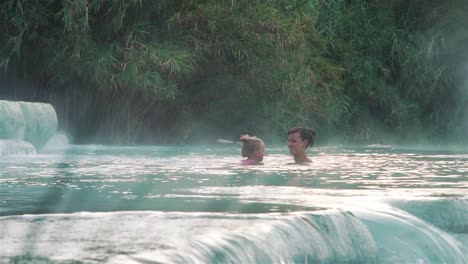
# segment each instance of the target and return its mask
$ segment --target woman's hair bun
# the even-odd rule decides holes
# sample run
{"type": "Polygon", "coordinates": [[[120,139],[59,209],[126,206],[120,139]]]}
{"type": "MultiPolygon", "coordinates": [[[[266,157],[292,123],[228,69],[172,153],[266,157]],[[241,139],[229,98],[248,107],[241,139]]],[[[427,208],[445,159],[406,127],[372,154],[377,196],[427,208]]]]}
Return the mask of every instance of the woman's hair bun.
{"type": "Polygon", "coordinates": [[[244,142],[250,139],[250,136],[247,134],[243,135],[241,135],[240,140],[242,142],[244,142]]]}
{"type": "Polygon", "coordinates": [[[316,136],[316,133],[314,129],[308,128],[307,127],[307,131],[313,135],[314,136],[316,136]]]}

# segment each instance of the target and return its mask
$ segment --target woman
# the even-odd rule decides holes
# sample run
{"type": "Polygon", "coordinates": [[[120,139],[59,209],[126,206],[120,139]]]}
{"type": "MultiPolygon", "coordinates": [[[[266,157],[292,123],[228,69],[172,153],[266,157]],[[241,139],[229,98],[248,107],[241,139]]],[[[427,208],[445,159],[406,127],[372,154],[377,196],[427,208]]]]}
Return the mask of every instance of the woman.
{"type": "Polygon", "coordinates": [[[294,158],[295,164],[301,164],[310,163],[313,161],[307,157],[306,150],[309,146],[312,147],[314,143],[315,139],[316,133],[313,129],[307,128],[298,128],[297,127],[288,131],[288,147],[291,154],[294,158]]]}

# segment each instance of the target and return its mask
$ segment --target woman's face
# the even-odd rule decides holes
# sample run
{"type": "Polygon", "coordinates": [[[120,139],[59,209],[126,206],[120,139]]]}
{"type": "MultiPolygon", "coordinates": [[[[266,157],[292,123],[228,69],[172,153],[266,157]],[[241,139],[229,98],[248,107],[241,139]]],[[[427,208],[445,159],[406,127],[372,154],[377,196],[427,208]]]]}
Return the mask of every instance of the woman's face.
{"type": "Polygon", "coordinates": [[[307,144],[307,140],[302,140],[302,139],[299,132],[294,132],[288,135],[288,147],[291,155],[295,156],[299,154],[305,152],[307,144]]]}

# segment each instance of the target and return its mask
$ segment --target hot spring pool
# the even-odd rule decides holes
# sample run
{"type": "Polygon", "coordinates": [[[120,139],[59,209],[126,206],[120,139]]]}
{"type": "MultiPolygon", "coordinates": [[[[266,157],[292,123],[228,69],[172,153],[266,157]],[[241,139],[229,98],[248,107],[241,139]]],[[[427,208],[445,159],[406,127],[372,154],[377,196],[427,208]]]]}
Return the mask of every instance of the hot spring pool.
{"type": "Polygon", "coordinates": [[[240,166],[239,145],[150,147],[113,147],[96,145],[72,146],[50,149],[40,154],[0,157],[0,263],[325,263],[468,263],[468,150],[415,149],[384,146],[314,148],[310,153],[314,161],[311,166],[287,165],[291,161],[286,146],[267,147],[267,155],[262,166],[240,166]]]}

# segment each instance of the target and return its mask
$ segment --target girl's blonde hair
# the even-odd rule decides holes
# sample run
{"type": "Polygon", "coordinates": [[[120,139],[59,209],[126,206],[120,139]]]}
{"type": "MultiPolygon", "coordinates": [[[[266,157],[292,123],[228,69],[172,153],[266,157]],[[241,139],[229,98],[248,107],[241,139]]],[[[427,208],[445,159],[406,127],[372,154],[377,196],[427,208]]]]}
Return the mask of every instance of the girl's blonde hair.
{"type": "Polygon", "coordinates": [[[241,153],[242,157],[248,157],[256,151],[262,146],[263,142],[263,140],[254,136],[244,135],[243,134],[240,138],[241,144],[241,153]]]}

